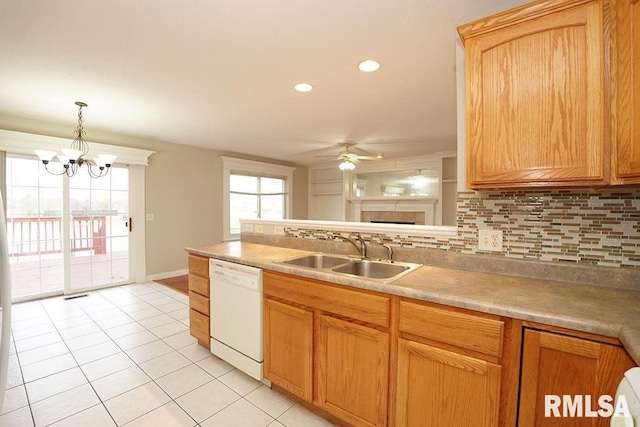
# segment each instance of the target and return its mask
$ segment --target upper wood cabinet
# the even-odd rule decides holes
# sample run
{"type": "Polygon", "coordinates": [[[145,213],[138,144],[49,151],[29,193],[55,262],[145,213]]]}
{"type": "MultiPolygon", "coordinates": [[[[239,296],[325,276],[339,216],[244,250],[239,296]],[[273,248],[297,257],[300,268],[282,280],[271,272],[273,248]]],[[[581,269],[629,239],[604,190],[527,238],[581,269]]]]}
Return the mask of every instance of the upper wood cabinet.
{"type": "Polygon", "coordinates": [[[605,185],[609,178],[606,116],[604,7],[602,1],[546,0],[529,4],[458,28],[466,49],[467,167],[467,183],[470,188],[549,186],[605,185]]]}
{"type": "Polygon", "coordinates": [[[613,83],[614,108],[613,127],[615,138],[613,162],[614,177],[613,184],[629,184],[640,183],[640,60],[640,0],[612,0],[612,29],[613,37],[612,44],[614,76],[613,83]]]}

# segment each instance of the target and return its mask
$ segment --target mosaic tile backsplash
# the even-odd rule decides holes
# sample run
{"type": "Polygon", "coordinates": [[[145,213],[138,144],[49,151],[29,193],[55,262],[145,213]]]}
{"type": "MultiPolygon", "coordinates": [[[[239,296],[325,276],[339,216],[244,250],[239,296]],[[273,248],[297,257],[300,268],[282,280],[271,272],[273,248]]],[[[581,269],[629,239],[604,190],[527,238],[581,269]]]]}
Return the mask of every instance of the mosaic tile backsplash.
{"type": "MultiPolygon", "coordinates": [[[[499,257],[614,267],[640,267],[640,186],[610,189],[582,190],[488,191],[458,194],[457,207],[458,234],[453,238],[439,238],[407,235],[363,234],[364,239],[377,243],[390,243],[396,246],[439,249],[467,254],[482,254],[499,257]],[[503,252],[487,252],[478,250],[477,233],[479,229],[503,229],[503,252]]],[[[331,230],[316,230],[285,227],[286,236],[310,239],[326,239],[331,230]]]]}

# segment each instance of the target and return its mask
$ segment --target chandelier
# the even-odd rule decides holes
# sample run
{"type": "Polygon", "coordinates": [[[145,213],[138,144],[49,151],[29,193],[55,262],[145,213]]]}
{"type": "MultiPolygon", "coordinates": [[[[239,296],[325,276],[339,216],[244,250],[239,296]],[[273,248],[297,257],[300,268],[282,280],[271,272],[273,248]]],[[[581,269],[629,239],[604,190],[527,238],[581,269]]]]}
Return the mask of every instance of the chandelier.
{"type": "Polygon", "coordinates": [[[432,177],[426,176],[423,174],[423,170],[418,170],[417,174],[409,178],[411,182],[412,187],[418,189],[423,188],[425,185],[436,182],[438,180],[432,177]]]}
{"type": "Polygon", "coordinates": [[[75,131],[76,136],[69,149],[62,149],[62,154],[46,150],[35,150],[36,153],[48,172],[55,175],[61,175],[65,174],[70,177],[76,175],[83,165],[87,165],[88,174],[93,178],[98,178],[106,175],[117,157],[113,155],[107,155],[101,154],[91,160],[84,157],[88,155],[89,147],[82,137],[86,134],[83,128],[84,120],[82,114],[82,107],[88,107],[86,103],[78,101],[74,103],[79,107],[78,116],[78,124],[75,131]],[[48,165],[55,156],[63,168],[58,172],[50,170],[48,165]]]}

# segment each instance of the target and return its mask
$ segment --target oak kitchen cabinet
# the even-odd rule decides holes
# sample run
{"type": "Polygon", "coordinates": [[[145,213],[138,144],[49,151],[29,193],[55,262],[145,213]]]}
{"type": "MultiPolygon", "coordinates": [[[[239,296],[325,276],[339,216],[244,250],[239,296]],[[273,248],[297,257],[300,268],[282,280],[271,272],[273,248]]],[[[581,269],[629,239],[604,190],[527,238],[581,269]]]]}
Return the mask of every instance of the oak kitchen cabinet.
{"type": "MultiPolygon", "coordinates": [[[[264,313],[265,377],[271,381],[274,388],[336,423],[360,426],[448,426],[471,425],[485,427],[544,426],[544,394],[582,394],[594,396],[613,394],[624,372],[635,364],[617,339],[540,324],[321,281],[300,276],[264,270],[264,313]]],[[[190,257],[190,296],[204,280],[206,258],[190,257]]],[[[197,336],[199,326],[191,322],[192,335],[197,336]]],[[[192,314],[203,315],[197,305],[191,308],[192,314]]],[[[550,425],[559,425],[560,420],[553,417],[550,425]]]]}
{"type": "Polygon", "coordinates": [[[296,307],[292,305],[265,298],[264,303],[264,376],[288,391],[308,402],[312,402],[313,350],[313,312],[308,309],[296,307]]]}
{"type": "Polygon", "coordinates": [[[350,321],[338,319],[328,315],[320,314],[317,319],[318,329],[317,328],[316,367],[317,401],[320,407],[331,413],[356,425],[384,426],[387,422],[387,404],[389,341],[388,333],[350,321]]]}
{"type": "Polygon", "coordinates": [[[505,387],[517,387],[517,380],[510,385],[509,380],[517,370],[512,367],[503,370],[504,361],[503,354],[506,320],[497,316],[487,315],[420,302],[402,299],[399,304],[399,336],[397,371],[397,389],[395,426],[436,426],[440,427],[470,425],[481,427],[512,425],[515,421],[515,401],[512,394],[503,393],[503,378],[505,387]]]}
{"type": "Polygon", "coordinates": [[[347,288],[314,280],[264,270],[265,318],[265,377],[274,384],[349,424],[359,426],[383,426],[387,424],[389,345],[388,331],[390,296],[347,288]]]}
{"type": "MultiPolygon", "coordinates": [[[[624,349],[618,345],[597,341],[601,337],[591,337],[587,338],[570,336],[562,333],[525,329],[524,336],[519,413],[519,427],[572,426],[595,426],[608,427],[611,419],[603,417],[569,417],[563,418],[545,417],[545,395],[591,396],[591,410],[597,410],[598,398],[603,395],[613,396],[625,371],[635,365],[624,349]]],[[[560,405],[561,414],[564,406],[560,405]]]]}
{"type": "Polygon", "coordinates": [[[210,303],[209,262],[209,258],[190,254],[188,256],[188,268],[189,272],[188,279],[189,296],[190,330],[191,335],[197,338],[199,344],[209,349],[210,347],[210,303]]]}
{"type": "Polygon", "coordinates": [[[603,2],[597,1],[546,1],[544,6],[537,2],[460,27],[459,32],[465,43],[466,58],[467,158],[467,180],[470,188],[555,185],[601,185],[609,181],[606,158],[608,151],[605,136],[605,80],[603,2]]]}
{"type": "MultiPolygon", "coordinates": [[[[354,289],[310,279],[265,270],[264,276],[265,310],[265,377],[286,391],[351,425],[374,426],[445,426],[449,425],[510,426],[515,424],[519,352],[511,350],[511,319],[381,294],[354,289]]],[[[519,348],[520,341],[515,339],[515,347],[519,348]]]]}
{"type": "Polygon", "coordinates": [[[638,131],[639,83],[639,65],[631,60],[633,55],[638,56],[640,47],[638,32],[640,11],[637,0],[541,0],[461,26],[458,30],[466,48],[467,184],[470,188],[546,187],[557,186],[568,187],[634,183],[640,182],[640,135],[638,131]]]}
{"type": "Polygon", "coordinates": [[[635,184],[640,183],[640,60],[640,2],[636,0],[612,0],[612,11],[613,57],[614,79],[613,90],[615,114],[613,116],[613,133],[615,137],[613,164],[616,179],[615,183],[626,184],[635,184]]]}

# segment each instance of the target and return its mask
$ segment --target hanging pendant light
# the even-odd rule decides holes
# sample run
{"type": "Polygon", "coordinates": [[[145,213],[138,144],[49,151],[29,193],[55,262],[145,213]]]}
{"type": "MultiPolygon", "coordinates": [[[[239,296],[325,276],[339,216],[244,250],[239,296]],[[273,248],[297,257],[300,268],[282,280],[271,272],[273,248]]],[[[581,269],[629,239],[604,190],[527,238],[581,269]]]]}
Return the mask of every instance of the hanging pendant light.
{"type": "Polygon", "coordinates": [[[88,105],[83,102],[78,101],[74,103],[79,107],[78,116],[78,124],[75,131],[76,136],[69,149],[62,149],[62,154],[46,150],[35,150],[36,153],[48,172],[55,175],[61,175],[65,174],[70,177],[76,175],[83,165],[87,165],[88,174],[93,178],[98,178],[106,175],[111,167],[117,156],[101,154],[91,160],[84,157],[88,155],[89,147],[87,143],[83,138],[85,134],[83,127],[84,120],[82,114],[82,108],[88,105]],[[56,172],[49,169],[49,164],[55,156],[63,168],[60,172],[56,172]]]}

